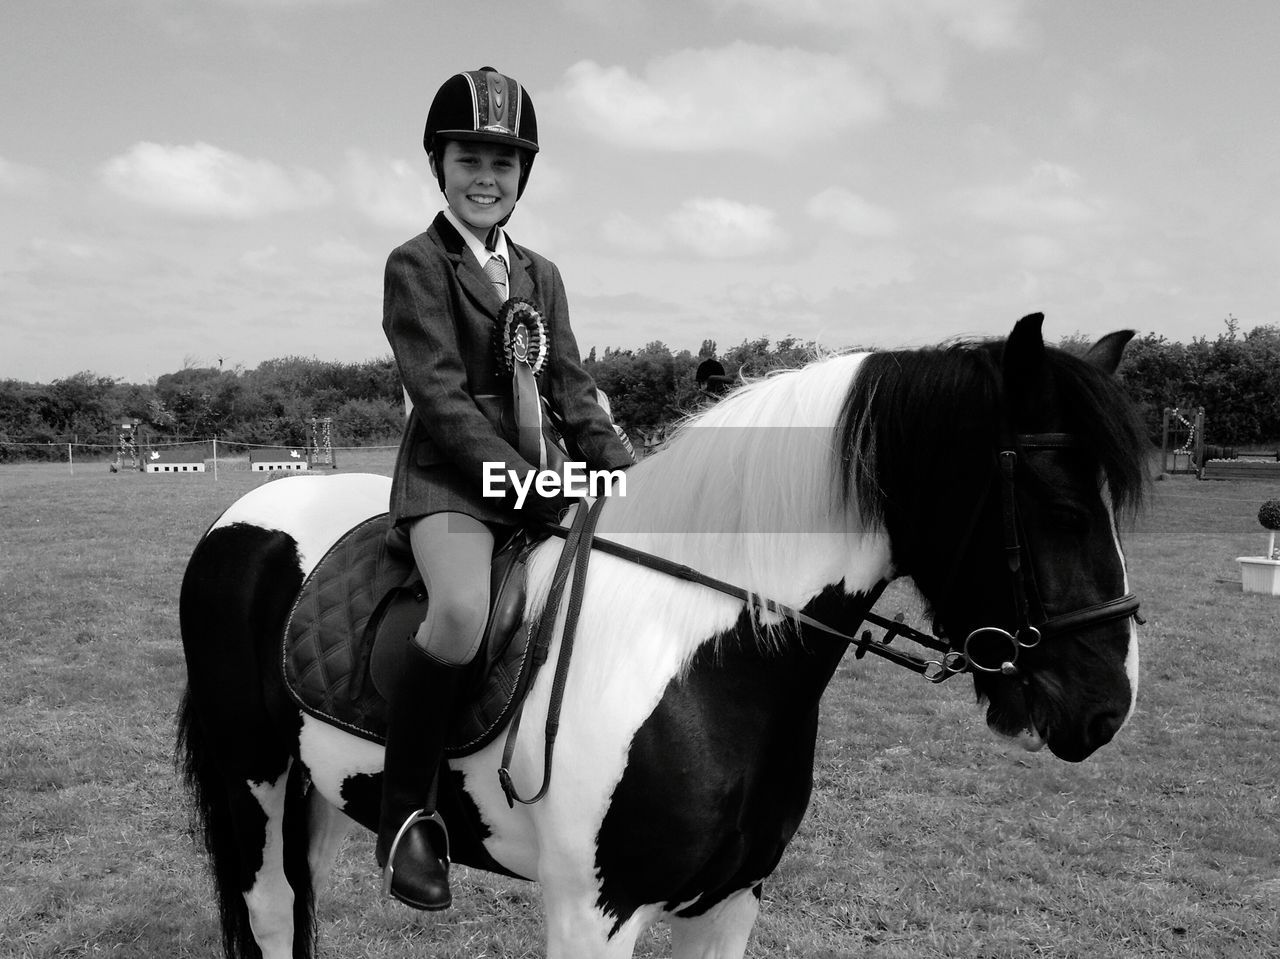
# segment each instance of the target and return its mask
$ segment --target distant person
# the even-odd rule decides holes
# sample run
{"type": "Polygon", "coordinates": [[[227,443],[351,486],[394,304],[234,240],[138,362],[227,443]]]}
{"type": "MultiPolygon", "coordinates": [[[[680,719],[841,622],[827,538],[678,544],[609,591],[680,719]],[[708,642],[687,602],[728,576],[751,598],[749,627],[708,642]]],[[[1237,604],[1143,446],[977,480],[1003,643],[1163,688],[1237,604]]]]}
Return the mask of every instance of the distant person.
{"type": "Polygon", "coordinates": [[[386,266],[383,324],[411,405],[394,472],[390,504],[391,521],[406,531],[430,597],[426,619],[409,641],[405,664],[391,691],[377,856],[389,894],[415,908],[434,910],[450,906],[445,826],[434,807],[433,783],[464,678],[482,640],[489,606],[489,570],[496,537],[518,526],[558,521],[567,500],[530,495],[518,512],[514,499],[484,497],[485,463],[499,462],[523,477],[548,464],[541,426],[543,401],[572,453],[591,470],[623,469],[634,462],[597,399],[596,386],[583,367],[570,325],[564,284],[554,263],[513,241],[503,229],[525,187],[539,146],[535,113],[529,95],[517,81],[488,67],[451,76],[439,89],[428,111],[423,147],[448,205],[427,231],[392,251],[386,266]]]}

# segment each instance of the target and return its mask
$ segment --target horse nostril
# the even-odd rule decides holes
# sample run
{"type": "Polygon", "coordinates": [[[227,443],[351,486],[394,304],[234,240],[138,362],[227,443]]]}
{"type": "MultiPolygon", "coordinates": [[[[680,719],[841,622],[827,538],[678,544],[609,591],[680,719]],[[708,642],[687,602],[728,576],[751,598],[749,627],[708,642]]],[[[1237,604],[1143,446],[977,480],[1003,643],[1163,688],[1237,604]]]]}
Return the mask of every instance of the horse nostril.
{"type": "Polygon", "coordinates": [[[1089,723],[1089,733],[1092,748],[1097,748],[1109,742],[1124,723],[1127,714],[1120,712],[1106,712],[1096,715],[1089,723]]]}

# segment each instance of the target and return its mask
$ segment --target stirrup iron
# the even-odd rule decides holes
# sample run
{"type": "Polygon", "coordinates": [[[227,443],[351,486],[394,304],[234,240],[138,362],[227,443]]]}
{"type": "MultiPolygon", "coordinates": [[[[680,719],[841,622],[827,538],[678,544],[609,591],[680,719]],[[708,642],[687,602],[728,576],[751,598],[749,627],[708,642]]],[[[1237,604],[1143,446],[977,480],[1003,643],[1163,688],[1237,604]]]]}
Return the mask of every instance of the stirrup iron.
{"type": "Polygon", "coordinates": [[[447,865],[451,862],[449,836],[447,826],[437,810],[429,814],[423,809],[418,809],[408,816],[397,832],[391,844],[383,871],[382,892],[383,898],[392,898],[391,889],[393,883],[395,854],[403,838],[411,828],[421,822],[429,822],[437,825],[443,838],[443,853],[439,858],[447,865]]]}

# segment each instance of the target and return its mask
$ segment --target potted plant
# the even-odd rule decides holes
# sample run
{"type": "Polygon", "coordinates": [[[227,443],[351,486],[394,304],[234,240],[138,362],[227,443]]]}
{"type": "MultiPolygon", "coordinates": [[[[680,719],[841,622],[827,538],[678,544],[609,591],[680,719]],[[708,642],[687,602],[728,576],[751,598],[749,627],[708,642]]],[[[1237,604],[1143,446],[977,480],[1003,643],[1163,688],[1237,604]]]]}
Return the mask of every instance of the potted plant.
{"type": "Polygon", "coordinates": [[[1236,558],[1241,567],[1243,591],[1253,592],[1280,596],[1280,550],[1276,546],[1276,531],[1280,529],[1280,500],[1268,500],[1262,504],[1258,514],[1259,523],[1270,532],[1266,555],[1236,558]]]}

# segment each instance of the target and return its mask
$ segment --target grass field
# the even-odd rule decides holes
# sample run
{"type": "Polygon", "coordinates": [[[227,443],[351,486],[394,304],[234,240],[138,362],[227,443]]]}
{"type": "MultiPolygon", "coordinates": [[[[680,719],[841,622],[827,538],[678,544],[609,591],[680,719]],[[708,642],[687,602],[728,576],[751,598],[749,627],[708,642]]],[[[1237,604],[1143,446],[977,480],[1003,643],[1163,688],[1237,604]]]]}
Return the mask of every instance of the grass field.
{"type": "MultiPolygon", "coordinates": [[[[1127,539],[1133,583],[1144,604],[1143,686],[1137,712],[1118,740],[1078,767],[1005,746],[988,736],[964,679],[936,689],[884,663],[846,660],[826,695],[811,812],[766,891],[749,954],[754,957],[1275,957],[1280,945],[1280,599],[1242,594],[1235,556],[1261,553],[1266,541],[1255,511],[1280,490],[1255,482],[1203,483],[1180,477],[1154,484],[1152,506],[1127,539]]],[[[221,509],[265,477],[224,461],[217,475],[110,475],[104,464],[0,466],[0,957],[213,957],[218,951],[207,877],[172,766],[173,718],[184,680],[175,602],[183,567],[198,537],[221,509]]],[[[378,900],[370,837],[349,839],[331,890],[319,906],[322,957],[541,957],[537,887],[460,869],[455,910],[435,919],[378,900]]],[[[389,473],[391,453],[338,453],[341,468],[389,473]]],[[[642,940],[638,956],[665,956],[670,940],[660,928],[642,940]]],[[[882,609],[911,605],[909,593],[894,588],[882,609]]]]}

